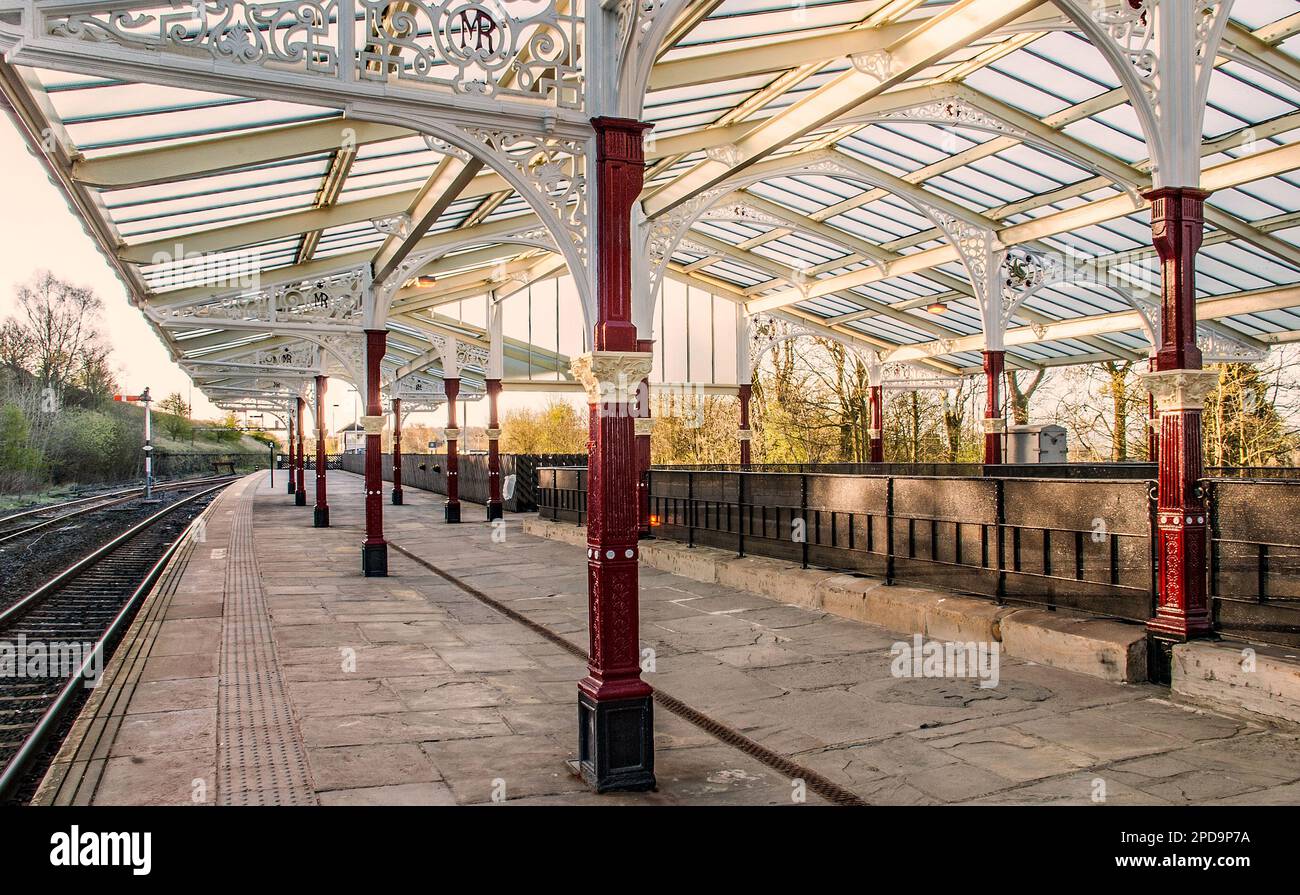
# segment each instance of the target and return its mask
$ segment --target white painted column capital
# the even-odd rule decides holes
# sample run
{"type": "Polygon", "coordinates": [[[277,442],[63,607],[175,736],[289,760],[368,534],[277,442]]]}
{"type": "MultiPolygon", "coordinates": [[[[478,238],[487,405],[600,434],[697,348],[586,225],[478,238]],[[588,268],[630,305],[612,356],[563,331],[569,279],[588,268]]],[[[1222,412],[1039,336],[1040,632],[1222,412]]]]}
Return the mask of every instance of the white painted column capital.
{"type": "Polygon", "coordinates": [[[636,401],[642,381],[649,375],[653,362],[653,355],[649,352],[596,351],[574,357],[570,363],[573,376],[585,387],[589,404],[614,403],[625,403],[636,401]]]}
{"type": "Polygon", "coordinates": [[[1203,409],[1206,396],[1217,386],[1221,374],[1216,370],[1195,370],[1178,369],[1143,373],[1138,374],[1139,379],[1155,399],[1157,411],[1161,413],[1203,409]]]}

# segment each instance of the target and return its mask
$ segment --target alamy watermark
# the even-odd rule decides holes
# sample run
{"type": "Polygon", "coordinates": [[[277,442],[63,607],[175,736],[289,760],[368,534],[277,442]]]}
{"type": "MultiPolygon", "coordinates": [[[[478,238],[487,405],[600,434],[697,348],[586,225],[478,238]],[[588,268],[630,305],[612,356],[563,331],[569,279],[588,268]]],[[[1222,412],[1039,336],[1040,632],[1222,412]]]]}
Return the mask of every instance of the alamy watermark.
{"type": "Polygon", "coordinates": [[[29,640],[21,633],[14,641],[0,641],[0,679],[62,679],[78,676],[83,677],[85,687],[89,689],[97,686],[103,671],[103,651],[93,642],[29,640]]]}
{"type": "Polygon", "coordinates": [[[893,660],[890,667],[891,675],[897,678],[977,678],[981,689],[997,688],[1000,678],[1000,642],[948,642],[933,640],[926,642],[921,634],[915,634],[911,642],[901,641],[894,643],[891,649],[893,660]]]}

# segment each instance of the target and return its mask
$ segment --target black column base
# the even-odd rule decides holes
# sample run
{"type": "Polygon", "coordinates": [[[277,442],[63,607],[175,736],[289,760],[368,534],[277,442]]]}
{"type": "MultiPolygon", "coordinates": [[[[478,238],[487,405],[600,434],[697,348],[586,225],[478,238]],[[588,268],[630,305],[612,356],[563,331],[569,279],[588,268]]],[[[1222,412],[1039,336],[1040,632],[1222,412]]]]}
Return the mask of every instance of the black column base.
{"type": "Polygon", "coordinates": [[[314,527],[329,527],[329,510],[328,506],[318,506],[314,508],[314,518],[313,523],[314,527]]]}
{"type": "Polygon", "coordinates": [[[296,493],[296,488],[294,483],[291,481],[287,483],[286,494],[292,494],[296,493]]]}
{"type": "Polygon", "coordinates": [[[400,490],[393,490],[391,493],[391,503],[394,505],[403,505],[403,492],[400,490]]]}
{"type": "Polygon", "coordinates": [[[503,507],[501,501],[490,501],[486,506],[486,517],[487,521],[492,521],[503,518],[503,507]]]}
{"type": "Polygon", "coordinates": [[[655,789],[653,734],[653,696],[598,702],[580,689],[578,709],[579,731],[579,755],[577,771],[584,781],[598,793],[617,791],[643,791],[655,789]]]}
{"type": "Polygon", "coordinates": [[[461,522],[461,507],[459,501],[452,502],[448,501],[444,507],[444,521],[448,523],[457,523],[461,522]]]}
{"type": "Polygon", "coordinates": [[[363,544],[363,572],[366,577],[386,577],[388,573],[387,542],[373,545],[363,544]]]}
{"type": "Polygon", "coordinates": [[[1163,637],[1149,633],[1147,639],[1148,679],[1151,683],[1170,686],[1172,682],[1173,647],[1180,641],[1174,638],[1163,637]]]}
{"type": "Polygon", "coordinates": [[[295,494],[295,506],[306,506],[306,493],[303,491],[297,491],[295,494]]]}

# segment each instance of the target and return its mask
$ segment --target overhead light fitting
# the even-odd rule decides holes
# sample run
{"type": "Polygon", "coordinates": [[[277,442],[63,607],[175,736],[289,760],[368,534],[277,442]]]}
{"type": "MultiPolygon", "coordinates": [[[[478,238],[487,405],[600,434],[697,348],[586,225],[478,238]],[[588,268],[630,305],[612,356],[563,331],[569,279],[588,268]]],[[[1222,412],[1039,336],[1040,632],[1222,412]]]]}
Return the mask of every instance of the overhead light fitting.
{"type": "Polygon", "coordinates": [[[940,301],[932,301],[926,308],[927,312],[934,314],[942,314],[947,312],[947,303],[940,301]]]}

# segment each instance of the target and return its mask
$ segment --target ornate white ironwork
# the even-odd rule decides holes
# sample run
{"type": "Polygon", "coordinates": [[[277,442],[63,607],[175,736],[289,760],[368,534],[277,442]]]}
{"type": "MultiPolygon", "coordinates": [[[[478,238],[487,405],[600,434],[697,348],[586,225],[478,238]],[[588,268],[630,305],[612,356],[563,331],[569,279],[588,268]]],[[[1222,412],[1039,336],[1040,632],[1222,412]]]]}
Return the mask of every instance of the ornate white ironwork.
{"type": "MultiPolygon", "coordinates": [[[[397,370],[385,370],[385,379],[382,388],[390,400],[395,398],[403,401],[404,409],[433,409],[447,402],[447,398],[444,381],[419,373],[411,373],[394,379],[397,370]],[[416,402],[425,402],[434,406],[424,408],[416,408],[412,405],[416,402]]],[[[457,401],[477,401],[484,397],[485,393],[481,388],[467,388],[463,385],[457,396],[457,401]]]]}
{"type": "Polygon", "coordinates": [[[454,121],[460,108],[469,108],[480,122],[503,116],[519,128],[539,113],[559,114],[572,126],[587,118],[589,70],[602,48],[588,22],[590,3],[561,0],[298,0],[174,0],[141,3],[130,0],[107,0],[103,3],[22,3],[32,55],[51,53],[69,60],[84,55],[106,68],[132,72],[146,66],[164,75],[174,70],[183,86],[202,90],[207,80],[225,83],[226,93],[273,94],[282,101],[301,101],[303,84],[320,87],[319,104],[366,114],[354,101],[383,103],[396,96],[419,104],[422,95],[442,121],[454,121]]]}
{"type": "Polygon", "coordinates": [[[992,230],[955,216],[943,210],[933,209],[932,216],[958,253],[966,269],[981,316],[987,350],[1001,350],[1007,323],[1022,297],[1008,297],[999,273],[1006,250],[992,230]]]}
{"type": "Polygon", "coordinates": [[[313,343],[302,341],[300,342],[287,344],[271,349],[260,349],[255,353],[254,363],[263,366],[289,367],[307,369],[316,369],[319,362],[319,347],[313,343]]]}
{"type": "Polygon", "coordinates": [[[944,390],[956,388],[962,383],[959,377],[945,376],[925,367],[905,362],[884,364],[881,384],[887,390],[901,391],[944,390]]]}
{"type": "Polygon", "coordinates": [[[282,2],[255,3],[244,0],[171,0],[172,11],[156,15],[131,8],[93,12],[79,12],[60,17],[56,12],[46,18],[49,35],[188,53],[205,51],[219,61],[248,65],[283,65],[319,74],[336,75],[338,71],[338,48],[331,34],[331,21],[340,19],[338,0],[286,0],[282,2]]]}
{"type": "Polygon", "coordinates": [[[462,370],[468,366],[486,371],[489,359],[489,350],[482,346],[457,339],[456,344],[457,349],[456,366],[458,370],[462,370]]]}
{"type": "Polygon", "coordinates": [[[1129,91],[1130,98],[1147,140],[1153,164],[1155,186],[1196,186],[1199,182],[1201,137],[1205,105],[1214,60],[1228,21],[1232,0],[1063,0],[1058,6],[1083,28],[1108,59],[1129,91]]]}
{"type": "Polygon", "coordinates": [[[1011,125],[999,118],[990,114],[961,97],[955,96],[936,100],[914,106],[890,110],[870,117],[874,119],[913,121],[970,128],[1006,134],[1025,140],[1031,137],[1027,131],[1011,125]]]}
{"type": "Polygon", "coordinates": [[[1218,327],[1198,326],[1197,343],[1203,355],[1203,361],[1207,363],[1258,363],[1266,359],[1267,352],[1231,336],[1218,327]]]}
{"type": "Polygon", "coordinates": [[[697,220],[726,221],[769,226],[775,228],[797,229],[795,225],[775,215],[760,210],[738,198],[723,204],[719,204],[708,208],[697,216],[697,220]]]}
{"type": "Polygon", "coordinates": [[[741,151],[735,144],[731,143],[705,148],[705,157],[711,161],[722,163],[730,167],[736,167],[743,159],[741,151]]]}
{"type": "Polygon", "coordinates": [[[583,73],[579,64],[582,23],[581,4],[545,0],[501,2],[497,0],[406,0],[398,4],[385,0],[356,0],[364,14],[365,45],[360,49],[358,76],[364,79],[410,81],[436,85],[458,93],[489,97],[545,98],[558,107],[578,109],[583,107],[583,73]]]}
{"type": "Polygon", "coordinates": [[[404,237],[408,234],[411,222],[410,216],[405,213],[398,214],[371,219],[370,224],[380,233],[391,236],[404,237]]]}
{"type": "Polygon", "coordinates": [[[369,284],[369,272],[364,267],[308,281],[300,281],[251,293],[245,293],[205,303],[195,303],[150,310],[151,316],[164,322],[199,319],[295,324],[328,325],[356,325],[362,316],[365,292],[369,284]]]}
{"type": "MultiPolygon", "coordinates": [[[[465,128],[464,132],[479,144],[503,166],[514,169],[521,177],[525,188],[531,193],[534,207],[548,212],[554,223],[553,231],[557,229],[566,236],[574,251],[571,261],[577,261],[580,269],[572,272],[580,282],[587,269],[591,225],[590,212],[585,185],[588,156],[587,141],[564,137],[557,134],[536,134],[480,128],[465,128]]],[[[558,241],[561,233],[552,233],[558,241]]]]}
{"type": "Polygon", "coordinates": [[[873,78],[882,84],[894,74],[895,59],[889,51],[883,49],[865,53],[853,54],[850,58],[850,62],[857,71],[873,78]]]}
{"type": "Polygon", "coordinates": [[[472,158],[471,154],[465,150],[449,142],[433,135],[425,135],[423,139],[429,149],[442,155],[448,155],[456,157],[464,161],[470,161],[472,158]]]}
{"type": "Polygon", "coordinates": [[[651,68],[669,29],[682,11],[689,5],[690,0],[612,0],[602,0],[602,6],[607,8],[612,5],[617,16],[617,76],[614,83],[617,88],[617,114],[638,119],[642,118],[643,99],[647,88],[651,68]]]}
{"type": "Polygon", "coordinates": [[[364,336],[352,334],[322,334],[315,339],[324,351],[323,369],[326,375],[345,379],[356,388],[361,389],[366,385],[365,373],[366,369],[365,346],[364,336]]]}

